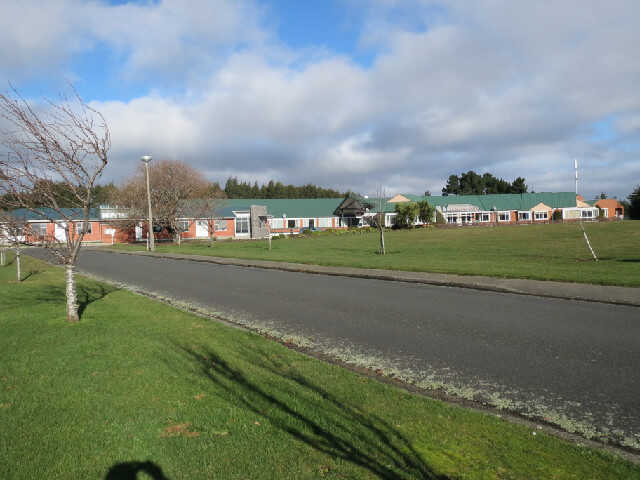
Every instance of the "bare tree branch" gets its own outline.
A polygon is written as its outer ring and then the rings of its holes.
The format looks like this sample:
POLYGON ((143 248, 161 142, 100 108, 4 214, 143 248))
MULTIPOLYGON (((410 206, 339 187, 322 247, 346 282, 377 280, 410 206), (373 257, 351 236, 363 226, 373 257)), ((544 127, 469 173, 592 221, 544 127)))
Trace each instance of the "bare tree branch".
POLYGON ((31 212, 36 218, 53 222, 64 228, 65 236, 63 241, 45 241, 67 269, 67 317, 70 322, 79 321, 73 272, 84 235, 88 228, 92 205, 92 190, 108 162, 108 155, 111 145, 110 131, 103 116, 85 103, 74 89, 71 97, 62 96, 58 102, 48 100, 36 107, 21 96, 12 86, 9 93, 0 95, 0 116, 6 120, 12 129, 1 132, 1 142, 5 149, 4 155, 0 155, 0 194, 4 194, 4 203, 11 208, 24 208, 31 212), (76 209, 63 208, 58 205, 54 189, 56 182, 62 182, 72 193, 76 209), (82 219, 82 229, 74 228, 74 221, 82 219))

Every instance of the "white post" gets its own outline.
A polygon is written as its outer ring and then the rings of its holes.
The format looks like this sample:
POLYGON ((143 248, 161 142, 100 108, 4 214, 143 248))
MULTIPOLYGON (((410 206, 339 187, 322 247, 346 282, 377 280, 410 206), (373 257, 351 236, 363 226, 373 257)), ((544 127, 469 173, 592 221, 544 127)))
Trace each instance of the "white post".
POLYGON ((16 254, 16 265, 17 281, 20 282, 22 281, 21 268, 21 256, 20 247, 18 243, 15 250, 16 254))
MULTIPOLYGON (((598 260, 597 256, 589 241, 587 234, 582 222, 582 211, 580 211, 580 216, 579 223, 582 230, 585 241, 596 263, 598 260)), ((576 198, 577 202, 578 188, 578 163, 577 159, 574 159, 575 176, 576 198)))

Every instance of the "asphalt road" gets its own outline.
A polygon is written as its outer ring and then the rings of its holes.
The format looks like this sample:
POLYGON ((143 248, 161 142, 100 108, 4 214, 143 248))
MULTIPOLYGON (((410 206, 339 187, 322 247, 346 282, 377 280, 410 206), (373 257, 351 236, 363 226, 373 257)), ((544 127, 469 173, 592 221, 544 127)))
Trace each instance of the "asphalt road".
MULTIPOLYGON (((230 320, 309 343, 313 347, 356 364, 367 365, 410 378, 427 387, 441 387, 449 392, 544 418, 568 430, 600 436, 640 449, 640 308, 479 291, 468 289, 309 274, 118 254, 85 250, 79 260, 79 269, 110 280, 121 282, 163 295, 201 305, 230 320)), ((42 257, 45 252, 32 250, 30 254, 42 257)))

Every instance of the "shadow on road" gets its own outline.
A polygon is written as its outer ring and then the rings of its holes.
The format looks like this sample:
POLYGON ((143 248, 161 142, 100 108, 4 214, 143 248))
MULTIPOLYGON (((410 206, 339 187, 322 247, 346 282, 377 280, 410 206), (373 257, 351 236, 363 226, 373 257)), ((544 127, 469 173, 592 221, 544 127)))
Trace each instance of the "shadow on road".
POLYGON ((188 356, 199 365, 201 373, 215 385, 220 396, 228 401, 243 407, 268 420, 272 425, 321 452, 344 460, 364 468, 379 478, 386 479, 412 478, 435 479, 445 479, 449 477, 437 475, 404 436, 384 419, 338 397, 308 380, 290 366, 273 359, 273 356, 260 351, 248 350, 241 352, 241 358, 258 368, 258 376, 252 371, 251 376, 259 381, 248 378, 243 371, 235 368, 213 351, 205 347, 180 347, 188 356))

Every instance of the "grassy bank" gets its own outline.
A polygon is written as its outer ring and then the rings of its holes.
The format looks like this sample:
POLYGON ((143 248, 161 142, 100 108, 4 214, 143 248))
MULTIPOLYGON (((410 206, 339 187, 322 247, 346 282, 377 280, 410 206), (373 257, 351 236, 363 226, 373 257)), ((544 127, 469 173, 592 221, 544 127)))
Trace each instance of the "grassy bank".
POLYGON ((82 320, 77 326, 65 323, 62 271, 26 257, 24 271, 31 274, 22 284, 15 283, 12 265, 0 270, 0 478, 22 479, 43 478, 136 478, 132 474, 140 470, 160 478, 209 478, 640 478, 640 469, 604 453, 589 450, 496 418, 411 394, 295 352, 259 336, 194 316, 128 292, 87 280, 79 280, 82 320))
MULTIPOLYGON (((299 237, 273 240, 271 253, 267 250, 265 241, 202 242, 197 241, 185 242, 181 246, 159 243, 157 250, 162 252, 283 261, 312 264, 476 275, 630 286, 640 286, 640 221, 588 223, 584 226, 601 261, 594 262, 584 240, 582 232, 577 224, 529 225, 479 228, 419 229, 408 231, 390 231, 385 234, 388 252, 385 256, 377 255, 378 233, 346 232, 340 234, 322 233, 303 238, 299 237)), ((116 245, 120 249, 143 250, 144 245, 116 245)))

